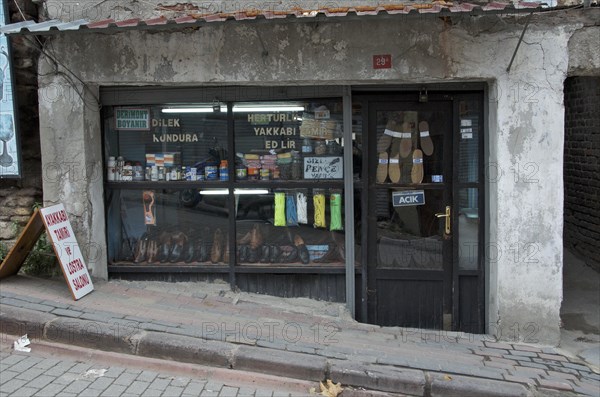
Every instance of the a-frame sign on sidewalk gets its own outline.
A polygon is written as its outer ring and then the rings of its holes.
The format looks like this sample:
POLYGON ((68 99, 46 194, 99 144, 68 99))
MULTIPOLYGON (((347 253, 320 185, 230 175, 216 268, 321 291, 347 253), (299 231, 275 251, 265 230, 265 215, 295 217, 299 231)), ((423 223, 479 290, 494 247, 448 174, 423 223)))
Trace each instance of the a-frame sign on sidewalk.
POLYGON ((0 265, 0 279, 17 274, 31 250, 45 229, 49 238, 52 243, 55 254, 59 260, 63 274, 74 299, 77 300, 91 292, 93 288, 93 284, 73 231, 63 204, 60 204, 36 210, 25 227, 16 243, 0 265))

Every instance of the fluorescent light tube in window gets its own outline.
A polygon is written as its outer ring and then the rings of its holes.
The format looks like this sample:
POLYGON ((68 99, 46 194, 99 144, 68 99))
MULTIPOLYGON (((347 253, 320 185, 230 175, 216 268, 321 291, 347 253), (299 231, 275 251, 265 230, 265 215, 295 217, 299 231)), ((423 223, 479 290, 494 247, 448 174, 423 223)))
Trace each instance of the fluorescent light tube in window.
MULTIPOLYGON (((166 108, 161 110, 162 113, 212 113, 214 112, 212 107, 190 107, 188 108, 166 108)), ((227 107, 225 106, 221 106, 221 110, 222 112, 226 112, 227 111, 227 107)))
POLYGON ((290 112, 297 111, 295 112, 304 111, 304 106, 276 105, 271 106, 234 106, 233 109, 234 112, 290 112))
POLYGON ((266 189, 237 189, 237 187, 234 191, 234 194, 240 195, 253 194, 268 194, 270 190, 266 189))
MULTIPOLYGON (((233 106, 233 112, 245 112, 249 113, 268 112, 299 112, 304 110, 304 106, 276 105, 270 106, 233 106)), ((163 113, 213 113, 213 107, 183 107, 179 108, 173 107, 175 108, 165 108, 160 111, 163 113)), ((221 106, 221 112, 227 112, 227 107, 225 106, 221 106)))
MULTIPOLYGON (((238 189, 234 189, 234 194, 238 195, 259 194, 268 194, 270 190, 266 189, 238 189)), ((229 194, 228 189, 208 189, 206 190, 201 190, 198 192, 202 195, 225 195, 229 194)))
POLYGON ((228 189, 210 189, 206 190, 201 190, 198 192, 202 195, 225 195, 229 194, 229 193, 228 189))

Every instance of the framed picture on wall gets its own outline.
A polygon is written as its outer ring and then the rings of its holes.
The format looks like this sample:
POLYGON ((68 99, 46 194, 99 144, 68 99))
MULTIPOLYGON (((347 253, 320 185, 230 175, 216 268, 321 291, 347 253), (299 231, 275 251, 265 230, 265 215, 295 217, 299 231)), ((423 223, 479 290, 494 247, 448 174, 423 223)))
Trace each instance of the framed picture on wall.
MULTIPOLYGON (((21 165, 18 123, 16 100, 14 86, 14 81, 10 42, 5 34, 0 34, 0 178, 21 178, 21 165)), ((5 26, 9 20, 7 0, 2 0, 2 7, 0 7, 0 26, 5 26)))

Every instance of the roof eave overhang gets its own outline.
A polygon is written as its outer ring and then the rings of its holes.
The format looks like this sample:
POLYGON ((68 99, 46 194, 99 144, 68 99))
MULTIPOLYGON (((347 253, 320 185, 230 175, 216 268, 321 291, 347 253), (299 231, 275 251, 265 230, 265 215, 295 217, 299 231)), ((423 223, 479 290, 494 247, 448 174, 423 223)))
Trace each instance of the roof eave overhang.
POLYGON ((515 14, 528 14, 549 10, 538 3, 521 3, 517 6, 511 4, 501 7, 492 5, 487 7, 461 5, 456 7, 443 7, 428 9, 413 9, 396 12, 361 13, 354 11, 350 11, 342 13, 316 12, 310 15, 259 15, 252 17, 234 14, 202 18, 197 18, 190 16, 170 19, 163 17, 144 20, 138 19, 132 19, 121 21, 108 20, 93 22, 83 19, 66 22, 51 20, 39 23, 32 21, 19 22, 1 27, 0 32, 9 36, 24 35, 49 36, 69 34, 82 34, 89 33, 112 34, 130 31, 181 31, 189 29, 197 29, 202 27, 233 23, 257 24, 270 23, 336 23, 360 20, 367 21, 373 18, 388 20, 393 19, 401 20, 431 18, 495 15, 509 16, 515 14))

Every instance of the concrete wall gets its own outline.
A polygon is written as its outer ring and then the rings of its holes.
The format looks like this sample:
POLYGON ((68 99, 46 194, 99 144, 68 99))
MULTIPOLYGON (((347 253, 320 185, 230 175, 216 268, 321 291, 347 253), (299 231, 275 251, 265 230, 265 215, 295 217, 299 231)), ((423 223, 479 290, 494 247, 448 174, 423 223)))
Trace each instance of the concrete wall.
POLYGON ((569 247, 589 265, 600 271, 600 109, 600 76, 595 77, 573 77, 565 80, 565 149, 564 153, 565 207, 565 219, 564 238, 565 246, 569 247))
MULTIPOLYGON (((65 35, 52 39, 53 53, 91 87, 106 85, 204 85, 387 84, 475 81, 485 81, 490 83, 488 159, 501 173, 488 180, 489 224, 488 270, 489 280, 488 300, 489 332, 505 339, 517 339, 555 344, 559 334, 559 310, 562 297, 562 226, 563 83, 568 70, 569 38, 584 25, 577 20, 563 21, 548 15, 535 16, 510 72, 505 71, 523 27, 524 18, 477 17, 394 19, 368 19, 349 21, 255 24, 233 23, 209 25, 195 30, 167 33, 130 32, 113 35, 65 35), (372 54, 392 53, 393 69, 372 70, 372 54)), ((45 161, 67 156, 82 164, 100 164, 100 126, 96 104, 86 105, 78 95, 73 95, 63 76, 48 66, 40 69, 40 90, 62 86, 67 94, 39 104, 45 161)), ((82 218, 75 228, 79 237, 105 248, 101 179, 73 183, 66 178, 51 188, 44 185, 45 201, 66 201, 69 211, 82 218)), ((106 262, 92 264, 94 275, 106 275, 106 262)))

